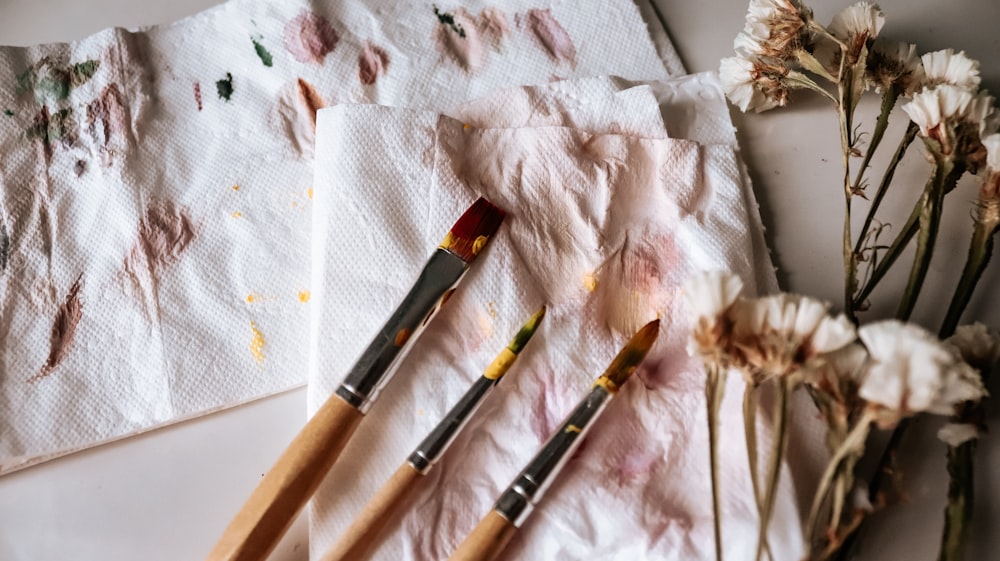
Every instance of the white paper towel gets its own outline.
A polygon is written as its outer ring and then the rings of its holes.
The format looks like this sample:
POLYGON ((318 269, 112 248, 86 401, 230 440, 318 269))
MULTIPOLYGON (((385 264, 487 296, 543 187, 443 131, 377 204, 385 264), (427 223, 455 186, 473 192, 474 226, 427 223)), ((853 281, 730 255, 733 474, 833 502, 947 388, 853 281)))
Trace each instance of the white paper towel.
MULTIPOLYGON (((310 412, 322 403, 411 284, 426 258, 464 209, 481 194, 510 212, 503 228, 409 356, 314 499, 311 508, 311 553, 317 558, 535 309, 550 306, 545 322, 509 374, 409 502, 404 516, 379 546, 375 560, 438 560, 447 558, 618 351, 627 336, 650 318, 662 317, 661 337, 637 377, 623 390, 510 546, 509 558, 533 560, 647 560, 712 558, 712 520, 701 366, 685 354, 686 314, 678 287, 692 270, 729 269, 741 274, 753 291, 758 276, 774 287, 769 259, 754 249, 755 228, 724 102, 714 77, 705 75, 682 82, 611 94, 607 81, 596 80, 509 91, 455 111, 460 118, 374 106, 340 106, 319 112, 314 235, 314 304, 309 395, 310 412), (662 109, 648 96, 658 91, 672 124, 650 128, 649 115, 662 109), (666 129, 706 141, 667 138, 666 129)), ((756 540, 756 519, 742 442, 739 383, 734 377, 722 415, 722 465, 727 556, 745 559, 756 540)), ((775 517, 775 559, 797 558, 802 552, 794 494, 785 476, 775 517)))
POLYGON ((109 30, 75 43, 0 50, 0 295, 0 474, 72 451, 294 387, 305 381, 308 311, 310 307, 309 226, 312 207, 312 110, 324 103, 370 102, 441 110, 501 86, 547 82, 554 78, 618 72, 637 79, 667 76, 634 5, 626 1, 588 3, 518 0, 499 6, 487 3, 361 2, 236 0, 176 24, 141 31, 109 30))

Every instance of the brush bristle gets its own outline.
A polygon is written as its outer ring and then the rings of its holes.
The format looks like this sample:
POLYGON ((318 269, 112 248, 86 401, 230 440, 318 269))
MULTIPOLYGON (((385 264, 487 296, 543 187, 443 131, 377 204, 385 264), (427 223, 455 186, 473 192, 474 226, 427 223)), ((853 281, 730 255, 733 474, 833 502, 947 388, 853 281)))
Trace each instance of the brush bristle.
POLYGON ((506 215, 504 211, 491 203, 481 196, 458 220, 451 228, 440 247, 458 255, 463 261, 472 262, 485 246, 494 233, 498 230, 506 215))
POLYGON ((657 339, 659 331, 660 320, 658 319, 645 325, 632 337, 615 358, 604 374, 599 378, 596 384, 603 386, 612 392, 616 392, 629 378, 641 363, 657 339))

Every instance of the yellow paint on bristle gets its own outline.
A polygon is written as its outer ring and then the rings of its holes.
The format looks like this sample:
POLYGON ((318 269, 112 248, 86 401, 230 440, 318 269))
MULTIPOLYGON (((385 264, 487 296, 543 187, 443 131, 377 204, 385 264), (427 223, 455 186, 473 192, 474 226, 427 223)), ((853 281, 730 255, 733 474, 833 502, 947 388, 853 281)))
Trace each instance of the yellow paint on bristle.
POLYGON ((308 188, 307 191, 307 196, 311 201, 313 198, 314 192, 313 188, 308 188))
POLYGON ((242 217, 242 213, 239 211, 236 211, 232 212, 232 217, 235 218, 240 218, 242 217))
POLYGON ((255 322, 251 321, 250 323, 252 332, 252 336, 249 348, 255 361, 259 364, 263 364, 265 357, 263 350, 265 345, 265 341, 263 335, 257 328, 255 322))
POLYGON ((298 291, 298 298, 300 302, 305 303, 309 301, 311 297, 311 294, 309 290, 298 291))
POLYGON ((583 286, 587 291, 592 292, 596 290, 598 284, 597 279, 594 273, 590 273, 583 276, 583 286))
POLYGON ((595 387, 601 386, 610 393, 617 393, 619 387, 615 384, 607 377, 602 375, 601 377, 597 379, 593 385, 595 387))
POLYGON ((508 348, 504 348, 487 368, 483 373, 483 377, 492 380, 496 380, 502 377, 514 362, 518 356, 508 348))
POLYGON ((566 433, 581 433, 582 429, 579 427, 575 425, 571 424, 572 425, 568 425, 564 431, 566 433))
POLYGON ((472 247, 472 251, 474 255, 478 255, 479 252, 485 247, 488 242, 488 236, 482 235, 476 238, 473 243, 472 247))

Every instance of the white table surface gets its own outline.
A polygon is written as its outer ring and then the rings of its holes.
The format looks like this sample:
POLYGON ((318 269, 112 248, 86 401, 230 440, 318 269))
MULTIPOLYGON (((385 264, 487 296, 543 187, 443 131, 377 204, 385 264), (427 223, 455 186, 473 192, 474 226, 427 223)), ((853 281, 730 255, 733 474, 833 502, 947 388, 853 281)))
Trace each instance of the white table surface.
MULTIPOLYGON (((298 390, 64 458, 0 478, 0 561, 135 561, 173 561, 203 558, 227 522, 305 419, 305 390, 298 390)), ((794 107, 759 115, 734 114, 744 155, 750 169, 782 287, 839 303, 842 277, 839 251, 842 203, 838 189, 839 145, 833 111, 813 96, 797 96, 794 107)), ((80 38, 109 26, 133 27, 172 21, 216 4, 219 0, 0 0, 0 44, 23 45, 80 38)), ((922 51, 953 47, 981 61, 985 86, 994 91, 1000 90, 1000 4, 992 0, 883 0, 880 4, 889 17, 883 35, 917 43, 922 51)), ((940 446, 912 446, 907 455, 927 457, 910 471, 910 506, 878 521, 865 559, 935 559, 940 529, 940 509, 945 478, 940 446)), ((719 58, 730 55, 732 38, 742 28, 746 0, 657 0, 675 44, 689 72, 717 69, 719 58)), ((927 292, 925 305, 914 318, 933 327, 948 297, 955 270, 963 264, 969 229, 969 204, 975 197, 975 184, 967 182, 951 197, 927 292)), ((1000 518, 1000 480, 1000 455, 1000 449, 988 437, 980 448, 978 477, 987 481, 980 494, 973 559, 998 558, 1000 537, 993 527, 1000 518)), ((987 270, 968 317, 998 326, 1000 265, 987 270)), ((274 561, 305 561, 308 557, 306 525, 300 518, 270 559, 274 561)), ((915 156, 901 179, 920 189, 927 173, 915 156)), ((848 2, 812 2, 819 18, 825 21, 848 2)), ((882 302, 892 301, 901 279, 895 277, 876 297, 882 302)), ((870 120, 877 106, 872 98, 861 108, 862 117, 870 120)), ((876 303, 872 314, 891 315, 892 306, 876 303)), ((899 134, 889 131, 885 145, 894 146, 899 134)))

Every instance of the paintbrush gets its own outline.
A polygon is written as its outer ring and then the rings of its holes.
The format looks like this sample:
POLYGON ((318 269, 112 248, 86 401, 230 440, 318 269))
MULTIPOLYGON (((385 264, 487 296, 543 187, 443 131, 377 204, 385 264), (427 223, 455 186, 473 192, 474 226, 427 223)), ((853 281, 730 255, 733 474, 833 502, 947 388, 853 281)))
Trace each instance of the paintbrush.
POLYGON ((360 561, 367 558, 379 535, 390 522, 397 508, 445 452, 487 396, 513 364, 540 324, 545 314, 544 306, 524 324, 508 346, 504 348, 443 419, 416 448, 402 465, 367 504, 336 544, 326 552, 320 561, 360 561))
POLYGON ((505 212, 480 197, 456 222, 426 264, 409 292, 354 365, 339 388, 315 413, 266 475, 231 522, 209 555, 206 561, 261 561, 267 557, 328 472, 423 327, 448 298, 456 285, 503 221, 505 212))
POLYGON ((659 330, 659 319, 642 327, 628 342, 615 358, 602 376, 597 379, 588 393, 496 502, 493 509, 484 517, 452 555, 448 561, 494 561, 539 501, 546 490, 581 443, 589 429, 621 387, 640 364, 655 341, 659 330))

